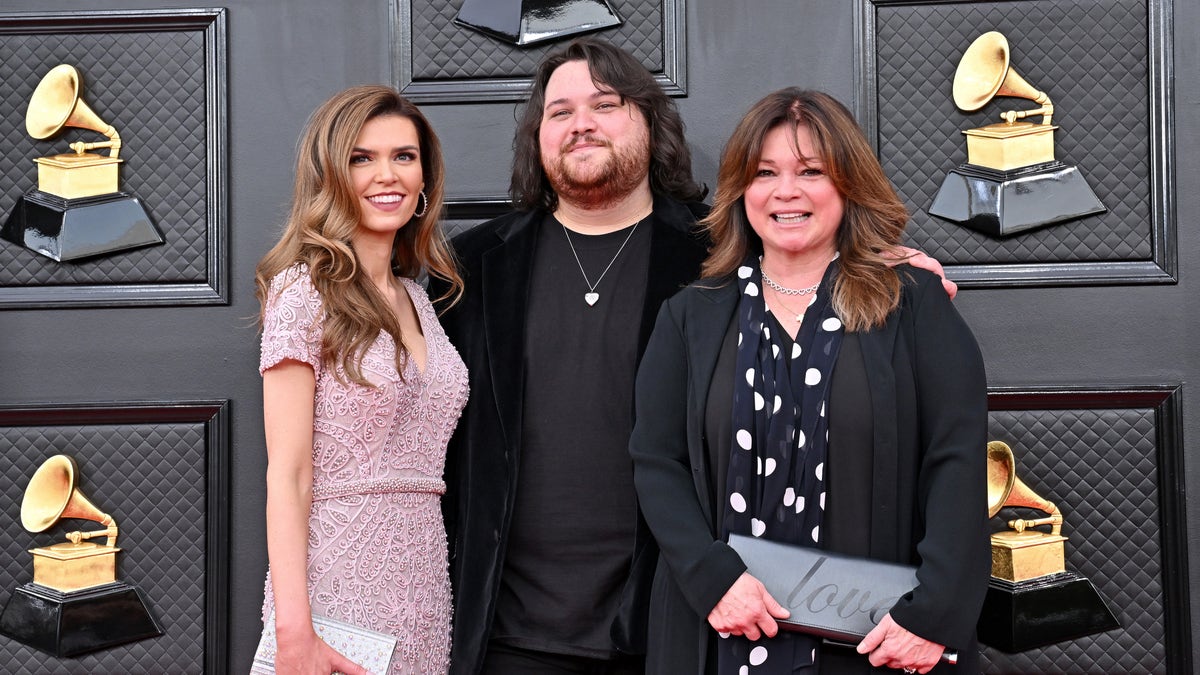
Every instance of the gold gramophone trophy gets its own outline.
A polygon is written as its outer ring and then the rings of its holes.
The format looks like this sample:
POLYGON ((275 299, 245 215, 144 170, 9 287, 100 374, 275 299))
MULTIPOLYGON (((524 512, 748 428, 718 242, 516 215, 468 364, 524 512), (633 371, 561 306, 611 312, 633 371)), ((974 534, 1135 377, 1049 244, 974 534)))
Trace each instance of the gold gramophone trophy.
POLYGON ((1001 237, 1043 226, 1106 211, 1076 167, 1054 160, 1054 132, 1058 127, 1051 124, 1054 107, 1048 95, 1032 86, 1011 67, 1008 41, 1000 32, 986 32, 971 43, 958 64, 953 84, 953 98, 959 109, 976 111, 998 95, 1029 99, 1041 107, 1031 110, 1010 110, 1001 114, 1002 122, 963 131, 967 138, 968 162, 949 172, 928 210, 931 214, 993 236, 1001 237), (1018 121, 1037 114, 1042 116, 1041 123, 1018 121))
POLYGON ((33 581, 15 589, 0 615, 0 633, 57 657, 72 656, 163 634, 137 587, 116 579, 117 525, 112 516, 101 511, 80 492, 77 486, 78 467, 73 459, 65 455, 56 455, 46 460, 30 479, 21 507, 21 522, 29 532, 43 532, 64 518, 81 519, 100 523, 105 529, 68 532, 65 542, 33 549, 33 581), (89 541, 99 537, 106 538, 102 544, 89 541))
POLYGON ((118 167, 122 161, 118 156, 123 143, 116 129, 102 120, 80 97, 80 75, 73 66, 62 64, 51 69, 38 84, 30 100, 26 116, 26 131, 35 139, 47 139, 66 127, 78 127, 102 133, 109 140, 92 143, 77 142, 69 144, 72 152, 37 158, 38 188, 28 192, 19 199, 0 231, 0 237, 60 262, 71 261, 144 246, 163 243, 163 239, 138 198, 119 190, 118 167), (87 151, 107 147, 107 157, 87 151))
POLYGON ((1017 652, 1120 627, 1117 619, 1088 579, 1065 569, 1065 537, 1061 533, 1064 517, 1054 504, 1038 495, 1015 475, 1015 458, 1009 446, 998 440, 987 444, 988 514, 991 519, 1007 506, 1040 510, 1046 517, 1008 520, 1006 529, 991 534, 992 575, 978 627, 979 641, 1007 652, 1017 652), (1050 532, 1034 529, 1050 525, 1050 532))

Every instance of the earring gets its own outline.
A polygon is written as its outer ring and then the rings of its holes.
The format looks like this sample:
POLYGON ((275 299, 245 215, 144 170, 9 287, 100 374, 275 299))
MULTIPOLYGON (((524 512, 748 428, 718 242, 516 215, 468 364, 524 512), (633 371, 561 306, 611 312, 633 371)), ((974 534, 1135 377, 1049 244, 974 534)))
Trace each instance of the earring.
POLYGON ((419 197, 422 201, 423 205, 420 212, 414 212, 413 215, 414 218, 419 218, 424 216, 428 210, 429 205, 429 201, 422 189, 419 193, 419 197))

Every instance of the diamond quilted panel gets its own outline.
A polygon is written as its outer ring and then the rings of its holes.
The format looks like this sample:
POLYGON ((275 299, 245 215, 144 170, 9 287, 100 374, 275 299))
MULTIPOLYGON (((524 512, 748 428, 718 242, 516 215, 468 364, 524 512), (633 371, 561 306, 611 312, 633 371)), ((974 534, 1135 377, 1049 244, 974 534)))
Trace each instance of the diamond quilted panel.
POLYGON ((164 635, 73 658, 59 660, 0 636, 0 668, 5 672, 39 673, 123 673, 127 674, 198 673, 203 671, 205 638, 206 532, 206 443, 203 423, 15 427, 0 427, 0 443, 8 469, 0 474, 0 521, 6 533, 0 565, 0 596, 6 602, 13 588, 32 580, 32 562, 26 548, 57 543, 68 530, 99 528, 84 521, 68 521, 36 535, 23 530, 20 521, 21 500, 30 477, 45 458, 60 453, 75 457, 80 469, 79 487, 98 508, 113 515, 119 526, 118 578, 140 588, 164 630, 164 635))
POLYGON ((202 33, 165 31, 0 36, 0 62, 5 63, 6 75, 0 79, 0 136, 7 150, 0 155, 0 175, 6 176, 4 192, 0 192, 0 218, 6 218, 22 193, 37 186, 37 170, 32 158, 66 152, 70 142, 104 140, 97 132, 70 128, 45 141, 34 140, 25 133, 24 120, 28 101, 40 78, 53 66, 64 62, 78 67, 82 77, 81 96, 101 118, 118 129, 122 139, 120 188, 139 197, 165 238, 164 244, 77 263, 58 263, 6 241, 0 243, 0 286, 89 284, 190 283, 206 281, 208 266, 207 158, 204 43, 202 33))
MULTIPOLYGON (((1017 476, 1038 494, 1059 506, 1065 517, 1062 533, 1067 537, 1067 568, 1088 577, 1116 614, 1123 628, 1020 653, 1008 654, 989 648, 984 650, 984 673, 1166 673, 1164 598, 1154 411, 1143 409, 1112 409, 1108 410, 998 411, 990 412, 989 439, 1008 442, 1017 458, 1017 476)), ((998 530, 1002 518, 1020 517, 1029 513, 1007 508, 993 522, 998 530)))
POLYGON ((913 215, 907 236, 913 244, 945 263, 970 264, 1144 260, 1152 258, 1152 211, 1150 178, 1149 67, 1147 3, 1136 0, 1100 0, 1085 2, 1031 0, 1022 2, 930 3, 922 5, 879 5, 876 10, 878 138, 881 161, 913 215), (1000 30, 1009 39, 1012 65, 1032 85, 1047 92, 1055 104, 1056 158, 1078 168, 1107 208, 1106 213, 1021 234, 1000 241, 926 213, 948 170, 966 161, 965 138, 960 131, 999 121, 998 114, 1004 110, 1036 108, 1029 100, 1001 96, 972 114, 955 108, 951 86, 958 61, 971 40, 987 30, 1000 30))
MULTIPOLYGON (((519 48, 452 23, 463 1, 410 0, 412 15, 412 43, 409 48, 414 81, 435 81, 465 78, 506 77, 530 77, 541 57, 561 44, 555 43, 519 48)), ((610 4, 623 21, 621 25, 599 32, 603 37, 628 50, 652 72, 662 72, 663 11, 661 3, 630 0, 611 0, 610 4)))

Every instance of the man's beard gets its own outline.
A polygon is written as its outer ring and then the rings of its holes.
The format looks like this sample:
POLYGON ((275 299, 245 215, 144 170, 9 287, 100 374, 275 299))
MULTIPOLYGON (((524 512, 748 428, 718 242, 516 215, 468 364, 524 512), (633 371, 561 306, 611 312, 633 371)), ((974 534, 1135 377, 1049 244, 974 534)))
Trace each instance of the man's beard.
POLYGON ((577 138, 567 145, 550 161, 543 161, 547 179, 559 198, 585 209, 597 209, 612 206, 631 194, 645 181, 649 171, 650 157, 647 139, 617 149, 610 142, 587 136, 577 138), (574 143, 601 143, 610 151, 604 159, 592 158, 582 166, 569 162, 569 150, 574 143))

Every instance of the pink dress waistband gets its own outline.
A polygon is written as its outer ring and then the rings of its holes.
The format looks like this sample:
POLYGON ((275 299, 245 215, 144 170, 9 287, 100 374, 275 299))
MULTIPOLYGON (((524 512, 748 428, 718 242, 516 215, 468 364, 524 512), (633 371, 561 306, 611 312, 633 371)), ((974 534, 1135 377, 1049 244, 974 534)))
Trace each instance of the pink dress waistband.
POLYGON ((314 485, 312 495, 313 501, 335 498, 359 494, 414 493, 430 493, 440 495, 445 494, 446 488, 445 483, 440 479, 413 476, 407 477, 372 479, 338 483, 333 485, 314 485))

